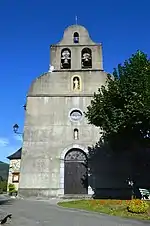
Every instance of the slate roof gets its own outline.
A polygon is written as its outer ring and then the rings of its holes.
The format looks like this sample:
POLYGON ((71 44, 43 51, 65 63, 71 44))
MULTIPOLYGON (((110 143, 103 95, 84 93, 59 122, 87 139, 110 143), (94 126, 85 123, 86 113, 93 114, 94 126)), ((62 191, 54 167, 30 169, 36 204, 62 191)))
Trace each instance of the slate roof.
POLYGON ((7 157, 9 160, 17 159, 21 159, 22 147, 21 148, 11 155, 7 157))

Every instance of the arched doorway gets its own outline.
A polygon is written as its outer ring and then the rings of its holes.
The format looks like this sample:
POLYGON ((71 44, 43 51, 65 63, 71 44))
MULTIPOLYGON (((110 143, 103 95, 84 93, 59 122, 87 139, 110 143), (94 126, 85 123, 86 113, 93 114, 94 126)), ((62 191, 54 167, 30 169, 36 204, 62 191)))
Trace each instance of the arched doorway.
POLYGON ((87 163, 87 157, 85 153, 80 149, 76 148, 72 148, 74 149, 69 150, 65 156, 64 161, 64 194, 87 194, 88 192, 88 175, 87 168, 88 170, 87 163))

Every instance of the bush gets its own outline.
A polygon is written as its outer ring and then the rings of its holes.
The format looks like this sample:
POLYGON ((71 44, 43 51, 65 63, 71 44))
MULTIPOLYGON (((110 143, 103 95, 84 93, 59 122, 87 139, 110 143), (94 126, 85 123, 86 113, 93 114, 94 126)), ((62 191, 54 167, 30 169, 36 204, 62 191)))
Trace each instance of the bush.
POLYGON ((7 181, 0 181, 0 194, 2 194, 2 193, 7 191, 7 181))
POLYGON ((9 194, 12 195, 13 193, 17 193, 16 189, 14 184, 9 184, 8 189, 9 187, 9 194))
POLYGON ((134 199, 130 201, 127 208, 129 212, 136 213, 138 214, 147 212, 147 211, 149 207, 149 206, 146 202, 146 201, 138 199, 134 199))

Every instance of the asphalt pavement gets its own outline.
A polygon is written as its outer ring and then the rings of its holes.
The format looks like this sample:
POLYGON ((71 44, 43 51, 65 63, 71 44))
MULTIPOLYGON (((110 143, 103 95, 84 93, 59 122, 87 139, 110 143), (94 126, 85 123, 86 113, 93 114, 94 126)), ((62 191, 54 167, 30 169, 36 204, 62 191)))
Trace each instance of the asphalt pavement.
POLYGON ((130 226, 134 225, 138 226, 150 225, 150 221, 148 222, 120 218, 97 213, 93 213, 80 210, 68 209, 56 206, 57 200, 51 199, 53 200, 32 200, 34 199, 22 200, 12 200, 0 206, 0 219, 1 219, 8 214, 12 212, 12 221, 8 220, 8 225, 13 226, 33 226, 37 225, 42 226, 94 226, 130 226))

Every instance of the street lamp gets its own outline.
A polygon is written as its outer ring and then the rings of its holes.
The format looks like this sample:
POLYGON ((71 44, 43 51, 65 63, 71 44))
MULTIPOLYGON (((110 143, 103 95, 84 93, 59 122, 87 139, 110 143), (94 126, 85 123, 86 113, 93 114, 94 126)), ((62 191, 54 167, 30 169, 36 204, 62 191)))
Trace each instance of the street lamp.
POLYGON ((132 191, 131 199, 133 199, 135 194, 134 193, 134 184, 133 180, 132 180, 128 178, 127 181, 129 186, 131 187, 132 191))
MULTIPOLYGON (((14 133, 22 135, 24 134, 20 132, 18 132, 19 128, 19 125, 18 124, 14 124, 13 127, 13 129, 14 133)), ((23 107, 26 112, 26 102, 23 106, 23 107)))
POLYGON ((19 125, 18 124, 14 124, 13 129, 14 133, 19 134, 24 134, 19 132, 18 133, 19 125))

